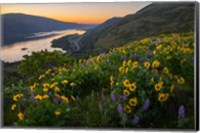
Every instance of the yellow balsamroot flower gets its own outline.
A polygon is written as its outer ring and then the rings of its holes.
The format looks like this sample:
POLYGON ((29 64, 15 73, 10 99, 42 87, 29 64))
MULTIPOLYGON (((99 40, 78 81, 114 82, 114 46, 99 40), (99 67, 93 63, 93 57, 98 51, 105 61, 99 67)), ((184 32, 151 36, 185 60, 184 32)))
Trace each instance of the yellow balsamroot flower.
POLYGON ((153 61, 152 66, 154 68, 158 68, 160 66, 160 62, 158 60, 154 60, 156 61, 153 61))
POLYGON ((169 74, 169 71, 167 67, 164 67, 163 72, 167 74, 169 74))
POLYGON ((150 63, 146 61, 145 63, 144 61, 144 67, 148 69, 149 69, 150 65, 150 63))
POLYGON ((124 67, 120 67, 119 70, 119 71, 122 75, 124 72, 124 67))
POLYGON ((71 88, 72 87, 75 87, 75 83, 71 82, 73 83, 70 83, 71 88))
POLYGON ((172 93, 174 89, 174 85, 173 84, 170 88, 170 92, 172 93))
POLYGON ((46 76, 43 74, 41 75, 40 75, 38 79, 40 80, 46 76))
POLYGON ((129 85, 129 90, 131 91, 135 91, 136 89, 136 85, 137 84, 133 83, 129 85))
POLYGON ((76 99, 72 94, 71 98, 74 102, 76 99))
POLYGON ((36 95, 34 98, 37 100, 42 100, 44 98, 40 95, 36 95))
POLYGON ((43 87, 46 88, 50 87, 50 84, 49 83, 45 83, 44 82, 43 87))
POLYGON ((163 82, 163 81, 159 81, 158 85, 159 83, 162 87, 164 83, 163 82))
POLYGON ((12 104, 11 109, 11 110, 15 110, 16 106, 16 104, 12 104))
POLYGON ((63 79, 62 84, 67 84, 68 82, 68 80, 64 80, 63 79))
POLYGON ((67 97, 63 96, 61 96, 61 98, 64 102, 69 103, 69 99, 67 97))
POLYGON ((48 88, 43 88, 43 92, 48 92, 48 88))
POLYGON ((125 71, 127 74, 129 70, 127 67, 125 71))
POLYGON ((43 97, 43 99, 46 99, 50 97, 46 94, 44 94, 43 97))
POLYGON ((184 84, 185 83, 185 79, 182 77, 181 77, 177 79, 178 84, 184 84))
POLYGON ((61 91, 59 87, 56 86, 54 89, 56 92, 60 92, 61 91))
POLYGON ((56 111, 53 113, 57 116, 58 116, 62 113, 60 111, 56 111))
POLYGON ((110 86, 112 87, 114 83, 113 76, 110 76, 110 86))
POLYGON ((160 102, 164 102, 168 100, 169 94, 167 93, 159 93, 158 98, 159 103, 160 102))
POLYGON ((158 50, 162 48, 162 45, 157 45, 159 46, 156 46, 157 51, 158 50))
POLYGON ((155 85, 155 89, 156 91, 160 91, 162 87, 162 84, 158 83, 156 84, 155 85))
POLYGON ((123 89, 123 94, 125 94, 127 96, 131 95, 130 94, 130 93, 126 88, 124 91, 123 89))
POLYGON ((154 82, 154 78, 151 78, 151 82, 154 82))
POLYGON ((131 65, 132 61, 130 60, 129 59, 127 64, 130 65, 131 65))
POLYGON ((137 98, 131 98, 129 101, 129 105, 132 106, 136 106, 138 102, 137 98))
POLYGON ((20 97, 23 97, 23 94, 21 93, 14 95, 13 98, 14 101, 18 101, 20 97))
POLYGON ((138 66, 138 62, 136 60, 134 63, 133 61, 132 68, 137 68, 138 66))
POLYGON ((23 113, 19 112, 18 114, 18 118, 20 121, 24 119, 24 117, 23 113))
POLYGON ((127 64, 127 62, 125 61, 123 61, 122 65, 124 68, 127 64))
POLYGON ((127 113, 131 113, 132 111, 130 106, 126 105, 124 108, 124 111, 127 113))
POLYGON ((153 55, 156 55, 157 53, 155 49, 153 52, 153 55))
POLYGON ((124 80, 123 84, 125 87, 129 87, 130 83, 129 80, 125 79, 127 80, 124 80))

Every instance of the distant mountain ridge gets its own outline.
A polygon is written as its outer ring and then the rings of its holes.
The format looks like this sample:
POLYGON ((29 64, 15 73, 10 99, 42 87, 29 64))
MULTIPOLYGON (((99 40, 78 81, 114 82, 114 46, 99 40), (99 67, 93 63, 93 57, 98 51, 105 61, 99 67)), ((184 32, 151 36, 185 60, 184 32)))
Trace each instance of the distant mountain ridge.
POLYGON ((57 30, 62 30, 69 29, 80 28, 88 25, 74 23, 68 22, 63 22, 48 18, 39 16, 30 15, 18 13, 12 13, 10 14, 6 14, 2 15, 2 19, 3 37, 3 44, 10 44, 14 42, 21 41, 25 40, 25 37, 32 35, 33 33, 40 32, 47 32, 57 30))
MULTIPOLYGON (((137 40, 146 37, 167 33, 178 33, 183 32, 194 31, 194 24, 195 6, 195 2, 159 2, 155 2, 140 10, 134 14, 131 14, 119 19, 119 21, 113 23, 110 26, 106 27, 99 32, 92 35, 88 34, 84 35, 81 42, 84 47, 89 48, 86 52, 85 48, 79 52, 86 54, 90 54, 92 53, 97 54, 105 51, 112 47, 117 47, 125 44, 131 41, 137 40), (95 42, 89 43, 83 39, 87 37, 87 40, 93 39, 95 35, 95 42)), ((100 27, 104 24, 97 26, 100 27)))

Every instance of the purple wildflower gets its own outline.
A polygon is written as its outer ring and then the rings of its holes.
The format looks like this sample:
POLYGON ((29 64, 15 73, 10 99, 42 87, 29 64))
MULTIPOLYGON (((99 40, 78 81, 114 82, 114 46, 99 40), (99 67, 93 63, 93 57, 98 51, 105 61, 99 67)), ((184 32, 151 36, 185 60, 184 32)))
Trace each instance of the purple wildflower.
POLYGON ((123 108, 121 104, 118 104, 117 109, 119 114, 120 113, 121 114, 123 112, 123 108))
POLYGON ((122 97, 119 93, 117 96, 118 101, 121 101, 122 99, 122 97))
POLYGON ((138 124, 140 120, 138 116, 136 115, 135 114, 133 122, 135 126, 136 125, 138 124))
POLYGON ((146 61, 148 59, 146 57, 142 57, 141 56, 140 61, 146 61))
POLYGON ((115 94, 112 92, 111 93, 111 98, 114 103, 116 100, 115 94))
POLYGON ((181 119, 185 117, 185 109, 184 105, 181 105, 179 108, 178 114, 178 118, 181 119))
POLYGON ((103 108, 103 104, 102 106, 101 102, 99 102, 99 106, 100 112, 103 108))
POLYGON ((51 90, 50 92, 49 90, 48 95, 51 96, 52 94, 51 90))
POLYGON ((55 103, 58 104, 61 102, 61 98, 59 97, 55 99, 55 103))
POLYGON ((126 56, 121 56, 121 60, 123 61, 126 60, 126 56))
POLYGON ((127 98, 126 94, 123 94, 123 100, 126 100, 127 98))
POLYGON ((102 100, 105 100, 106 98, 103 92, 101 92, 101 96, 102 100))
POLYGON ((149 109, 150 103, 150 101, 151 100, 147 99, 144 104, 143 109, 143 111, 147 111, 149 109))
POLYGON ((34 98, 34 94, 31 94, 30 99, 31 100, 35 99, 34 98))

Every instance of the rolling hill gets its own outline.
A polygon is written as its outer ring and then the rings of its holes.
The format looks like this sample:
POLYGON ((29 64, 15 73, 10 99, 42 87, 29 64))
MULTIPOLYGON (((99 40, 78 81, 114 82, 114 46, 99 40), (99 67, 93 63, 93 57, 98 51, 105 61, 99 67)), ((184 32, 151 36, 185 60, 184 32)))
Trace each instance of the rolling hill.
POLYGON ((25 37, 30 36, 34 33, 39 32, 47 32, 57 30, 62 30, 69 29, 80 28, 88 25, 84 25, 75 23, 63 22, 48 18, 37 16, 22 14, 18 13, 14 13, 12 14, 6 14, 2 15, 2 19, 3 37, 3 44, 10 44, 14 42, 27 40, 25 38, 25 37))
MULTIPOLYGON (((177 2, 169 3, 160 3, 156 2, 149 5, 145 7, 139 11, 134 14, 131 14, 117 20, 118 21, 110 25, 101 29, 101 32, 94 33, 96 29, 94 29, 84 36, 81 42, 85 48, 79 52, 86 54, 90 54, 92 53, 97 54, 108 50, 108 48, 121 46, 131 41, 140 39, 146 37, 152 36, 160 34, 171 33, 185 32, 194 30, 194 19, 195 3, 186 2, 184 3, 177 2), (91 41, 89 44, 87 40, 94 40, 95 37, 95 41, 91 41), (83 50, 87 47, 87 51, 83 50)), ((103 27, 103 24, 96 27, 103 27)))

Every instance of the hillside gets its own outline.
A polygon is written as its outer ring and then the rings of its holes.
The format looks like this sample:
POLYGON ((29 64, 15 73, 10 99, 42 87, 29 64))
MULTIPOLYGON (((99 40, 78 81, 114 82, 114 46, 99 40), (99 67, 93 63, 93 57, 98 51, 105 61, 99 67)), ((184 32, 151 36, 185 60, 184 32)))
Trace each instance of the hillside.
POLYGON ((194 109, 194 32, 189 33, 169 34, 164 34, 132 42, 126 45, 110 50, 107 54, 103 54, 76 61, 63 61, 64 65, 52 66, 55 62, 52 62, 52 57, 57 61, 61 61, 65 57, 62 52, 56 51, 61 56, 49 56, 52 52, 44 52, 36 53, 19 65, 19 68, 26 70, 25 72, 30 75, 28 82, 22 80, 4 89, 4 101, 7 105, 4 105, 4 126, 20 126, 57 127, 108 128, 133 128, 168 129, 187 129, 194 130, 195 126, 194 120, 195 116, 194 109), (48 54, 47 59, 51 59, 48 65, 48 60, 43 60, 44 53, 48 54), (36 77, 35 73, 39 73, 36 77))
POLYGON ((26 39, 25 37, 30 36, 34 33, 41 32, 47 32, 57 30, 61 30, 77 28, 81 28, 88 25, 85 25, 74 23, 63 22, 55 20, 48 18, 37 16, 23 14, 19 14, 18 13, 14 14, 8 14, 2 15, 2 19, 3 35, 3 44, 10 44, 14 42, 27 40, 26 39))
MULTIPOLYGON (((90 48, 86 50, 88 51, 82 50, 84 51, 79 51, 81 52, 89 54, 94 53, 100 53, 105 51, 112 47, 117 47, 134 40, 137 40, 146 37, 160 34, 164 33, 168 33, 192 31, 194 30, 194 15, 195 3, 188 3, 190 2, 184 3, 175 3, 177 2, 169 3, 157 3, 157 2, 151 4, 144 8, 134 14, 131 14, 124 17, 119 20, 106 28, 97 34, 89 35, 86 34, 84 38, 87 38, 87 40, 93 40, 93 36, 95 36, 95 41, 89 43, 83 39, 84 40, 81 40, 85 48, 90 48)), ((101 27, 101 25, 98 26, 101 27)))

